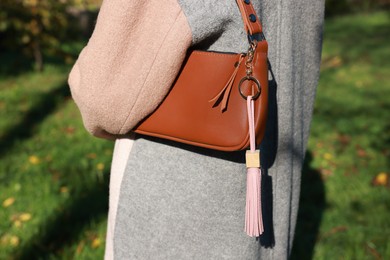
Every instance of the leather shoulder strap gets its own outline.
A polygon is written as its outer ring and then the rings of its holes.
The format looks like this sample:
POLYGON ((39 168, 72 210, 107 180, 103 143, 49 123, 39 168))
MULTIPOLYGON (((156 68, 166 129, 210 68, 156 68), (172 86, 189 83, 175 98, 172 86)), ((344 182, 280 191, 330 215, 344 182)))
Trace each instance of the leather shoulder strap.
POLYGON ((236 0, 237 4, 239 8, 243 19, 245 30, 251 35, 262 33, 262 26, 260 21, 257 16, 253 6, 250 0, 236 0))

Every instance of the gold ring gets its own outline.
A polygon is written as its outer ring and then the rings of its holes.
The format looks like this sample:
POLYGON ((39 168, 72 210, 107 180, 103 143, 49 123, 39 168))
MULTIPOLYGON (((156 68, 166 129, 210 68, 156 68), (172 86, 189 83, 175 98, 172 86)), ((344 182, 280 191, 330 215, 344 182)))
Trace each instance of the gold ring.
POLYGON ((257 88, 257 93, 251 98, 254 100, 258 98, 260 96, 261 92, 261 86, 259 81, 255 78, 251 76, 247 76, 243 78, 242 78, 239 83, 238 86, 240 95, 245 99, 247 99, 247 96, 243 94, 241 87, 243 83, 244 82, 248 80, 254 82, 257 88))

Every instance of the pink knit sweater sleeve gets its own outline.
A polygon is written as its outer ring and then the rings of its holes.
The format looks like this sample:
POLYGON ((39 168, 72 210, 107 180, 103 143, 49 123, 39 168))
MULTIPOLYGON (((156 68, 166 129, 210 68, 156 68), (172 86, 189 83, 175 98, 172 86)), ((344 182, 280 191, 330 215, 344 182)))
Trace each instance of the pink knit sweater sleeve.
POLYGON ((110 138, 128 133, 136 124, 155 109, 168 92, 180 68, 192 38, 191 31, 186 18, 176 0, 150 0, 146 1, 104 0, 97 21, 95 29, 87 45, 82 51, 69 76, 69 83, 72 95, 81 113, 84 124, 88 131, 97 137, 110 138))

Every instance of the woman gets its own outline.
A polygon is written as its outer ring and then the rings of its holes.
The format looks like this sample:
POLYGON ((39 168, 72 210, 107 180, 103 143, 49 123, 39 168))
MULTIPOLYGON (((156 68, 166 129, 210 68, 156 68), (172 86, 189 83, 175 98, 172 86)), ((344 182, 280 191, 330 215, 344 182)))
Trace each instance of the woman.
POLYGON ((269 45, 270 79, 270 103, 266 134, 262 144, 262 165, 265 169, 264 197, 263 201, 264 233, 259 240, 246 236, 243 231, 246 175, 243 152, 227 153, 193 147, 161 140, 136 136, 134 142, 127 134, 136 123, 150 113, 159 103, 167 92, 179 70, 188 48, 192 46, 197 49, 226 52, 245 52, 247 48, 247 37, 240 14, 235 1, 211 1, 205 0, 129 1, 112 0, 103 2, 94 33, 79 58, 71 73, 69 81, 73 96, 81 111, 86 128, 96 136, 107 138, 118 138, 115 145, 110 187, 110 205, 106 252, 107 259, 287 259, 291 251, 298 208, 301 171, 309 129, 315 92, 319 71, 324 1, 320 0, 286 1, 276 0, 252 0, 264 28, 264 33, 269 45))

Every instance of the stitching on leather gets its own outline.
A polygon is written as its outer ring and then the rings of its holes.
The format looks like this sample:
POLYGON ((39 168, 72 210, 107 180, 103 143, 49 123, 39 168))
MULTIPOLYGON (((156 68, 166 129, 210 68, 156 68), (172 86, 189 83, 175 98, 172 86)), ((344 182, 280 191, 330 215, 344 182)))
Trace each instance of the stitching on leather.
POLYGON ((198 55, 215 56, 220 56, 222 55, 230 57, 234 57, 240 54, 241 53, 224 53, 212 52, 202 51, 194 50, 192 53, 192 55, 198 55))

